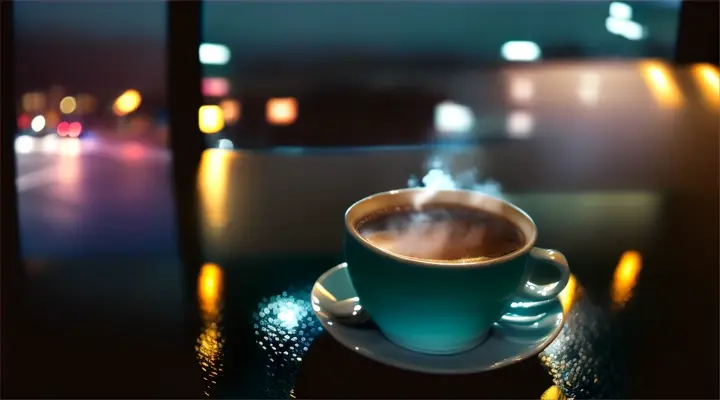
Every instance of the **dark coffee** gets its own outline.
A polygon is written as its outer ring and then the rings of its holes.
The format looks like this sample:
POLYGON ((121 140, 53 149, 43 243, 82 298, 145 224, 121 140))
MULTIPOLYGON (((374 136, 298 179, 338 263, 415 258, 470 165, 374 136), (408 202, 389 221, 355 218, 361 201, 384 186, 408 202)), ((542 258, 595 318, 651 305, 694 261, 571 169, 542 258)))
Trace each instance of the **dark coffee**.
POLYGON ((363 238, 384 250, 404 256, 437 261, 454 262, 464 262, 473 259, 487 259, 500 257, 519 249, 525 244, 525 238, 520 229, 505 217, 483 210, 456 205, 430 204, 419 209, 409 206, 380 211, 366 217, 357 224, 357 230, 363 238))

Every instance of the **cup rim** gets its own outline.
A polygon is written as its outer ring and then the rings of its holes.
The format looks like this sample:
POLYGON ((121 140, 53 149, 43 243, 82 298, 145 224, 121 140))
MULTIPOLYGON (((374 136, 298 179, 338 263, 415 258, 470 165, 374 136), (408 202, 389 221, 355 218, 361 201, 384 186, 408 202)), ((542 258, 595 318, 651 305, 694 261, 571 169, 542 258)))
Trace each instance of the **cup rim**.
POLYGON ((533 220, 525 211, 505 200, 485 194, 480 192, 462 189, 439 189, 417 188, 405 188, 376 193, 356 201, 346 210, 344 218, 346 231, 366 248, 380 255, 400 261, 407 262, 420 267, 454 269, 461 269, 487 267, 515 259, 527 253, 534 247, 537 237, 537 228, 533 220), (425 192, 423 191, 444 192, 462 192, 472 196, 479 197, 498 202, 512 209, 527 221, 531 227, 531 233, 522 247, 510 253, 497 258, 469 260, 465 262, 433 260, 405 256, 388 251, 374 245, 360 235, 355 226, 354 221, 349 221, 349 213, 359 205, 380 197, 391 196, 409 192, 425 192))

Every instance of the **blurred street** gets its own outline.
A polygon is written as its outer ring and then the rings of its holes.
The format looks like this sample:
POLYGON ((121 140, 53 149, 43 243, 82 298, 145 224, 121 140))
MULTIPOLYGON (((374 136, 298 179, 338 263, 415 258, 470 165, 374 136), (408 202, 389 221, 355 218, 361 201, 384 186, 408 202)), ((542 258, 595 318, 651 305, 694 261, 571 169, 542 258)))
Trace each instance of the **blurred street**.
POLYGON ((44 258, 70 258, 79 256, 90 257, 106 254, 142 254, 148 256, 164 256, 174 253, 172 198, 168 177, 169 153, 165 150, 151 147, 134 142, 116 143, 94 138, 80 140, 50 136, 39 138, 22 136, 15 140, 18 166, 17 183, 19 198, 22 247, 25 257, 44 258), (123 250, 117 250, 121 242, 123 250))

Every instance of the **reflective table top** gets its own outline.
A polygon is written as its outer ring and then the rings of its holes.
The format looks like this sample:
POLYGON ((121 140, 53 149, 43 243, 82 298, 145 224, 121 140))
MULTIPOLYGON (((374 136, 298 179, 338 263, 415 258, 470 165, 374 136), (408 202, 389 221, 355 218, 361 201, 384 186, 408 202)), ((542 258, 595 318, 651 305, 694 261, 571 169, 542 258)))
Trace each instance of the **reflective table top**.
POLYGON ((473 130, 478 140, 462 138, 383 147, 305 149, 297 147, 256 151, 207 150, 197 176, 204 265, 187 265, 177 257, 168 157, 111 158, 80 152, 49 156, 33 153, 19 156, 19 171, 59 167, 67 173, 46 185, 20 188, 20 210, 26 277, 18 300, 2 308, 14 318, 3 326, 3 397, 50 397, 415 398, 718 398, 718 71, 702 67, 672 68, 659 63, 548 65, 489 73, 473 87, 463 86, 469 98, 484 90, 482 83, 501 83, 503 100, 492 101, 495 90, 477 98, 475 117, 494 128, 473 130), (568 258, 574 276, 560 298, 568 320, 560 336, 537 357, 495 371, 463 376, 426 375, 389 368, 347 350, 321 329, 310 308, 309 291, 317 276, 342 261, 343 212, 350 204, 366 195, 410 185, 472 188, 504 197, 532 215, 539 229, 539 246, 560 249, 568 258))

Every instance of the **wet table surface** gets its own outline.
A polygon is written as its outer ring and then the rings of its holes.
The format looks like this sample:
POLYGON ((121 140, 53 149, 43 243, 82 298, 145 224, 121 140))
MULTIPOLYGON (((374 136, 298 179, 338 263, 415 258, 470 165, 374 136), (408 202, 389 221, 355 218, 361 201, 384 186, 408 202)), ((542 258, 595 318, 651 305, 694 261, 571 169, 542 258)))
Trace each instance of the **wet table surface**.
POLYGON ((204 265, 188 265, 178 258, 168 157, 138 160, 110 159, 83 154, 42 160, 23 155, 18 163, 45 163, 72 173, 44 187, 20 191, 20 209, 26 277, 14 302, 3 305, 3 397, 78 397, 385 398, 623 398, 718 398, 718 105, 691 68, 645 73, 634 64, 601 72, 600 101, 582 91, 576 96, 566 67, 524 71, 518 89, 492 111, 503 121, 516 108, 526 114, 511 121, 493 141, 460 144, 280 151, 206 151, 199 169, 198 193, 204 265), (426 375, 389 368, 349 351, 322 330, 308 303, 310 287, 321 273, 342 261, 343 212, 351 203, 371 193, 408 186, 414 175, 429 186, 456 185, 501 195, 531 214, 539 228, 539 246, 560 249, 569 260, 574 277, 561 297, 567 320, 560 337, 538 356, 492 372, 460 376, 426 375), (665 82, 652 81, 666 72, 665 82), (434 167, 445 172, 426 175, 434 167))

